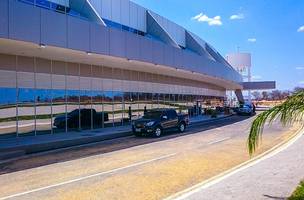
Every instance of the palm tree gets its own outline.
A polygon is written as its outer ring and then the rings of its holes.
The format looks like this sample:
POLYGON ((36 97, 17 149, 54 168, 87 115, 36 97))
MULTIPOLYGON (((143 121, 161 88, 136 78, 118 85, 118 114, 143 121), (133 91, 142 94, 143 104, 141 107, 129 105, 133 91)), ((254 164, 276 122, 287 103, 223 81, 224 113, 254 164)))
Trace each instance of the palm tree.
POLYGON ((289 97, 288 97, 286 101, 280 105, 274 107, 258 115, 256 119, 252 123, 250 131, 247 142, 249 153, 251 155, 253 154, 258 146, 262 136, 264 126, 268 121, 270 125, 274 120, 279 119, 283 126, 297 122, 301 122, 304 127, 304 120, 303 122, 304 112, 304 90, 295 93, 289 97))

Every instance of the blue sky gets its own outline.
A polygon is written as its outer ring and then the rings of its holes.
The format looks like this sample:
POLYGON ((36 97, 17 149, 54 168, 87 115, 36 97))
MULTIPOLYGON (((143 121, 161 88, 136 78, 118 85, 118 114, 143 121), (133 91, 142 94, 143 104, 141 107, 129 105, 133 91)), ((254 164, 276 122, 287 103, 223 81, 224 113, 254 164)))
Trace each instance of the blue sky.
POLYGON ((193 0, 131 0, 145 7, 146 7, 188 29, 195 33, 215 47, 223 56, 230 52, 236 52, 238 46, 241 52, 248 52, 252 53, 253 76, 257 80, 277 80, 277 89, 292 89, 296 86, 304 86, 304 0, 193 0), (197 19, 193 19, 196 15, 197 19))

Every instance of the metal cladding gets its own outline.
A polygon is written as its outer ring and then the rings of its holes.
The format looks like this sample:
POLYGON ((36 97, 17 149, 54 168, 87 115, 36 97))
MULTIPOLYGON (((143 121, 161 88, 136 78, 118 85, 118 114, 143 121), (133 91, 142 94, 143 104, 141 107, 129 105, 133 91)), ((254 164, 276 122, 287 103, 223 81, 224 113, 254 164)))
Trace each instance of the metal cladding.
MULTIPOLYGON (((232 68, 224 58, 209 44, 194 34, 173 22, 159 15, 128 0, 54 0, 50 1, 22 0, 11 1, 7 0, 0 1, 1 9, 0 15, 1 19, 0 37, 3 39, 33 43, 42 46, 63 48, 68 50, 75 51, 89 52, 91 54, 121 59, 131 60, 182 70, 202 76, 202 81, 213 83, 212 81, 217 82, 221 82, 221 86, 225 89, 241 89, 242 77, 236 70, 232 68), (56 3, 59 5, 44 9, 44 7, 56 3), (36 5, 42 2, 48 2, 48 4, 42 5, 36 5), (27 2, 36 2, 34 6, 27 2)), ((27 52, 29 56, 37 56, 27 52)), ((2 53, 12 53, 3 51, 2 53)))

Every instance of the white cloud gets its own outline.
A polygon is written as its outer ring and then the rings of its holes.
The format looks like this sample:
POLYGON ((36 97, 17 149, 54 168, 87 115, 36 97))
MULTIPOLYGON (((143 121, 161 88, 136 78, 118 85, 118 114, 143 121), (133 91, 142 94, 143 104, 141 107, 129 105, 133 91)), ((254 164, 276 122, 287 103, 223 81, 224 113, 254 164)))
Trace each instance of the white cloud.
POLYGON ((298 84, 303 85, 304 85, 304 79, 303 81, 299 81, 298 84))
POLYGON ((205 22, 209 24, 207 25, 214 26, 221 26, 222 24, 221 18, 220 16, 216 16, 212 18, 211 16, 211 18, 206 15, 202 13, 199 14, 191 18, 191 20, 195 20, 199 22, 205 22))
POLYGON ((298 32, 304 32, 304 25, 300 27, 299 27, 297 31, 298 32))
POLYGON ((304 67, 296 67, 296 70, 304 70, 304 67))
POLYGON ((262 78, 262 76, 258 75, 253 75, 252 78, 252 80, 261 80, 262 78))
POLYGON ((250 38, 246 41, 254 43, 255 42, 258 40, 255 38, 250 38))
POLYGON ((244 15, 241 13, 237 14, 235 14, 230 16, 230 20, 237 20, 244 19, 244 15))

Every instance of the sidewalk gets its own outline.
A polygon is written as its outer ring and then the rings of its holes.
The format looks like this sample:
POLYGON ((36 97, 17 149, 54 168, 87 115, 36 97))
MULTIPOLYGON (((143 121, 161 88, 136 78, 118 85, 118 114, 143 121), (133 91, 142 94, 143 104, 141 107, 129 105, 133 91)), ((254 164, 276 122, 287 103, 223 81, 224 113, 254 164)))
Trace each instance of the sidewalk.
MULTIPOLYGON (((0 160, 12 158, 20 156, 26 154, 44 151, 62 148, 74 146, 107 140, 122 137, 133 135, 132 134, 130 126, 121 126, 119 127, 114 127, 77 132, 61 133, 51 134, 47 135, 29 136, 5 139, 0 139, 0 160)), ((216 118, 210 118, 210 116, 199 116, 190 118, 190 124, 209 122, 220 119, 222 119, 229 116, 220 115, 216 118)))
POLYGON ((304 142, 304 135, 302 135, 297 141, 287 148, 277 154, 258 163, 250 167, 236 173, 208 187, 196 190, 191 193, 191 192, 178 199, 197 200, 210 200, 214 199, 229 200, 269 200, 273 199, 284 200, 289 197, 300 181, 304 179, 304 154, 303 150, 304 142))

